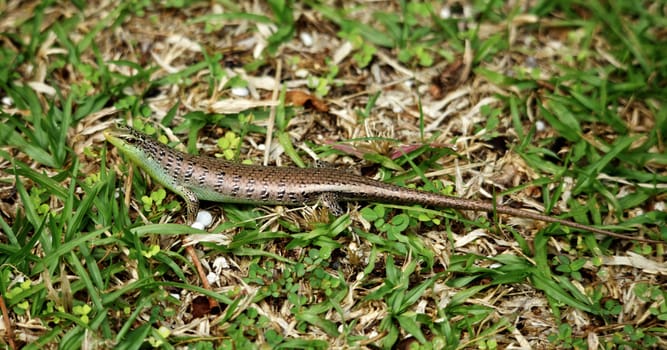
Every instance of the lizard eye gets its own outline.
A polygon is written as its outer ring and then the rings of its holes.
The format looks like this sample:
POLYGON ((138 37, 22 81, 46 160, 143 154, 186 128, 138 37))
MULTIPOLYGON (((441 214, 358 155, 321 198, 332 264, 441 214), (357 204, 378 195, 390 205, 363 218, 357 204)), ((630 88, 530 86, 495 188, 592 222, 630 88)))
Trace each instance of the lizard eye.
POLYGON ((124 141, 128 143, 129 144, 134 145, 142 143, 143 139, 142 135, 132 129, 129 129, 129 132, 123 136, 124 141))
POLYGON ((135 144, 139 143, 139 139, 134 135, 124 135, 123 138, 123 140, 129 144, 135 144))

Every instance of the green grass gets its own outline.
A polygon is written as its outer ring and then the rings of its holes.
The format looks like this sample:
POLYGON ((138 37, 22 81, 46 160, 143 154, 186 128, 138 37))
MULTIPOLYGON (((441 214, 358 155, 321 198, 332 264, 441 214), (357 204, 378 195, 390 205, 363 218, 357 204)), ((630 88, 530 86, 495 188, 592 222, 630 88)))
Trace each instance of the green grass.
MULTIPOLYGON (((223 13, 211 11, 208 3, 129 1, 98 10, 82 2, 62 4, 43 1, 26 17, 10 3, 1 7, 0 97, 4 98, 0 118, 0 292, 9 312, 14 337, 1 339, 3 348, 80 348, 84 342, 100 348, 190 347, 194 349, 383 347, 418 346, 426 349, 503 348, 522 339, 535 347, 586 348, 592 336, 605 348, 646 348, 664 343, 667 287, 655 272, 665 273, 664 246, 601 238, 551 225, 538 231, 534 223, 432 208, 366 203, 350 206, 350 213, 336 219, 323 210, 205 204, 221 220, 206 234, 183 225, 183 200, 159 187, 102 141, 101 130, 117 120, 132 120, 135 126, 191 153, 217 154, 260 165, 269 123, 273 123, 273 162, 303 166, 310 163, 306 148, 324 159, 397 184, 445 194, 484 199, 486 192, 504 200, 541 203, 547 213, 620 232, 664 240, 667 235, 664 201, 667 194, 667 114, 664 90, 667 79, 667 46, 662 38, 667 24, 656 4, 615 1, 544 2, 512 8, 500 1, 467 3, 475 18, 460 19, 463 8, 452 7, 453 18, 439 18, 440 6, 402 1, 394 3, 345 2, 343 8, 312 0, 300 5, 269 0, 260 13, 222 0, 223 13), (331 112, 281 104, 273 118, 265 107, 224 115, 208 107, 221 100, 236 101, 229 88, 251 86, 251 77, 274 77, 278 59, 282 60, 282 80, 324 100, 331 112), (183 247, 184 236, 190 238, 214 278, 214 292, 203 288, 183 247), (204 295, 220 303, 221 313, 192 317, 193 298, 204 295), (301 31, 319 34, 315 47, 299 49, 301 31), (345 40, 352 44, 350 53, 337 63, 331 58, 345 40), (406 69, 416 73, 409 86, 400 82, 406 69), (444 113, 449 113, 431 133, 425 130, 444 113), (183 47, 184 38, 198 44, 201 51, 183 47), (477 102, 491 98, 498 102, 476 108, 477 102), (451 102, 435 111, 432 107, 452 96, 451 102), (469 63, 467 79, 457 81, 469 63), (622 260, 632 254, 635 267, 622 260), (265 45, 257 58, 254 45, 265 45)), ((259 98, 266 101, 272 92, 257 88, 259 98)), ((289 88, 281 85, 281 102, 289 88)))

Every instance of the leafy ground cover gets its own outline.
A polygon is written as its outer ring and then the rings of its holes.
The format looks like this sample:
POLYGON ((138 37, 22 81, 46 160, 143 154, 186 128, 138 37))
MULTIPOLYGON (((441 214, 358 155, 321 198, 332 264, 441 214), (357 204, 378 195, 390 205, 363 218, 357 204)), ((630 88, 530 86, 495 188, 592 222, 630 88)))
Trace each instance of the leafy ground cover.
POLYGON ((347 214, 335 219, 324 209, 205 204, 215 222, 204 232, 183 225, 183 201, 154 183, 103 141, 102 131, 120 120, 184 151, 257 164, 308 166, 317 158, 384 181, 460 197, 501 202, 632 235, 663 240, 667 237, 665 201, 667 193, 667 94, 667 8, 660 2, 596 1, 322 2, 136 1, 101 2, 9 1, 0 3, 0 288, 3 306, 2 341, 5 348, 181 348, 204 349, 263 348, 635 348, 666 347, 665 245, 621 240, 510 217, 376 203, 351 204, 347 214), (183 245, 193 243, 214 290, 205 290, 183 245))

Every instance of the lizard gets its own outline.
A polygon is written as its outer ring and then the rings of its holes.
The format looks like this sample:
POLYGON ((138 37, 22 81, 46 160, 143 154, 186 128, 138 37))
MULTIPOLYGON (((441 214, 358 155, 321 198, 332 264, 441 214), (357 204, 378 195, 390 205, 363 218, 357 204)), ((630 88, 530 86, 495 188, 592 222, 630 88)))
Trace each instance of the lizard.
POLYGON ((248 165, 206 156, 195 156, 175 150, 143 133, 129 127, 115 126, 104 131, 106 140, 158 182, 184 199, 186 207, 186 219, 188 223, 194 222, 201 200, 213 202, 293 206, 321 202, 335 217, 344 214, 340 202, 364 201, 400 204, 417 204, 431 207, 494 213, 559 224, 575 229, 627 240, 634 240, 649 243, 665 243, 656 240, 620 234, 556 217, 498 204, 494 202, 462 198, 402 187, 330 167, 299 168, 295 167, 248 165))

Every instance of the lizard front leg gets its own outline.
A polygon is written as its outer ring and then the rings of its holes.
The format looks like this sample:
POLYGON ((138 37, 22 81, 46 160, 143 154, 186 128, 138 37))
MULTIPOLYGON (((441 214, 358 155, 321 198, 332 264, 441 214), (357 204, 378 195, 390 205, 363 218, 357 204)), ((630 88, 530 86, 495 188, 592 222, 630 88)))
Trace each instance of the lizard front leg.
POLYGON ((182 186, 180 186, 174 190, 178 194, 184 199, 186 206, 186 224, 190 225, 195 222, 196 216, 199 210, 199 200, 194 192, 182 186))

